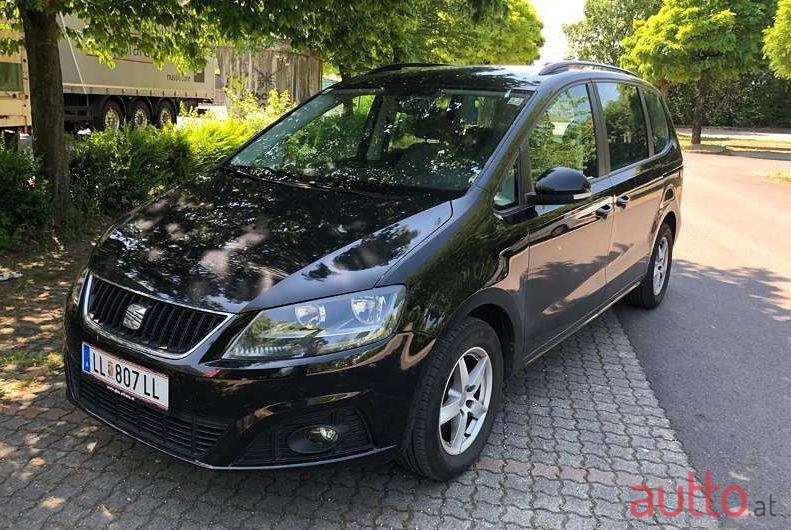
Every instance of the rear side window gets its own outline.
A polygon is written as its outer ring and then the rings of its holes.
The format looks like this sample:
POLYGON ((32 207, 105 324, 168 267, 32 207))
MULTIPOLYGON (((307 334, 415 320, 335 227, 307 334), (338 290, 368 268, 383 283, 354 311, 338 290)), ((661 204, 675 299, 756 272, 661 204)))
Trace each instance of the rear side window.
POLYGON ((598 163, 592 110, 586 87, 580 84, 561 93, 537 121, 531 133, 529 140, 530 174, 534 183, 545 171, 558 167, 568 167, 582 171, 587 176, 593 178, 598 176, 598 163))
POLYGON ((668 122, 666 114, 660 98, 654 91, 643 90, 643 94, 645 99, 651 125, 651 135, 655 153, 662 151, 670 142, 670 134, 668 122))
POLYGON ((648 148, 645 118, 641 101, 636 86, 617 83, 596 83, 604 115, 610 156, 611 172, 648 158, 648 148))

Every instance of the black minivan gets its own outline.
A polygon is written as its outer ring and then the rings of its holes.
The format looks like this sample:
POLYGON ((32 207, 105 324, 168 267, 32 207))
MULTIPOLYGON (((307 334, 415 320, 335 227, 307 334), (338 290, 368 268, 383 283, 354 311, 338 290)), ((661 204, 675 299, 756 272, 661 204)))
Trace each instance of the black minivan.
POLYGON ((560 62, 545 67, 392 65, 331 86, 280 119, 211 171, 137 208, 104 234, 70 295, 65 316, 68 396, 85 411, 128 435, 176 457, 212 469, 276 469, 368 458, 398 459, 427 478, 446 479, 466 469, 482 451, 501 401, 503 381, 623 297, 640 307, 655 308, 665 295, 680 218, 682 157, 664 100, 653 86, 618 68, 583 62, 560 62))

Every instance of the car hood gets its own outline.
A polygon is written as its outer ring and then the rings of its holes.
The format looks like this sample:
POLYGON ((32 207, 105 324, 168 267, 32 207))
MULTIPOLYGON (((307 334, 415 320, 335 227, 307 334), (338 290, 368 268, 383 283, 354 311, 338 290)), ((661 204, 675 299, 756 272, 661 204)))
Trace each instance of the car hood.
POLYGON ((197 178, 138 209, 108 231, 96 247, 90 262, 91 271, 102 278, 165 300, 223 311, 236 312, 274 306, 373 287, 382 274, 451 216, 451 207, 446 197, 429 194, 401 196, 352 193, 243 177, 226 171, 218 171, 211 175, 197 178))

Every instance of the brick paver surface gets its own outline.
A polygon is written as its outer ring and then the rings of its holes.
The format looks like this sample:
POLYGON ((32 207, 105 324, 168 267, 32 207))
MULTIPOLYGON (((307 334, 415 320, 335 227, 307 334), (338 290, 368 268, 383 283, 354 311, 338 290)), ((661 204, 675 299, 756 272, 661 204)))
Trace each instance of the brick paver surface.
POLYGON ((504 401, 487 448, 475 468, 449 483, 436 483, 417 478, 394 464, 363 468, 356 464, 288 473, 239 472, 215 473, 184 464, 130 440, 80 413, 66 401, 61 379, 29 400, 8 400, 0 406, 0 527, 26 528, 47 527, 102 527, 132 528, 221 527, 337 528, 350 527, 435 528, 497 527, 502 528, 591 528, 608 529, 665 525, 672 528, 712 527, 716 521, 710 517, 634 518, 629 513, 633 485, 644 483, 653 487, 663 483, 668 491, 685 482, 691 466, 651 388, 629 342, 614 314, 609 312, 508 381, 504 401))

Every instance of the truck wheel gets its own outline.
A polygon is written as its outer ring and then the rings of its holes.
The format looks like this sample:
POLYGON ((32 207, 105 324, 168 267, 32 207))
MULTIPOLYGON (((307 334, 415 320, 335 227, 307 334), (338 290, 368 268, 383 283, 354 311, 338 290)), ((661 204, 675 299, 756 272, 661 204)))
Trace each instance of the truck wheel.
POLYGON ((97 127, 100 130, 118 130, 124 122, 124 112, 120 104, 113 100, 106 100, 103 104, 98 118, 97 127))
POLYGON ((131 115, 131 123, 136 128, 145 127, 151 123, 151 113, 147 103, 141 100, 137 100, 132 104, 131 115))
POLYGON ((176 113, 174 105, 169 100, 161 100, 157 107, 156 118, 156 122, 159 127, 163 127, 169 124, 175 124, 176 120, 176 113))

